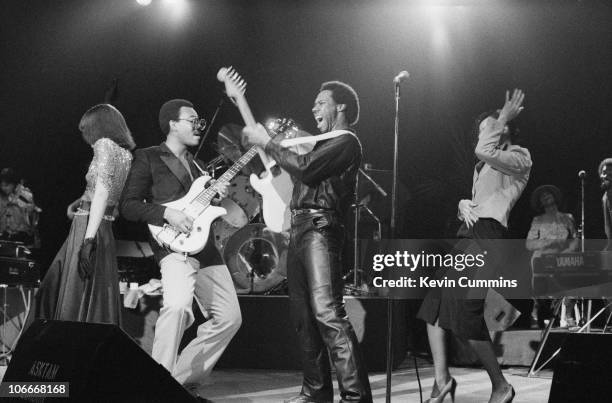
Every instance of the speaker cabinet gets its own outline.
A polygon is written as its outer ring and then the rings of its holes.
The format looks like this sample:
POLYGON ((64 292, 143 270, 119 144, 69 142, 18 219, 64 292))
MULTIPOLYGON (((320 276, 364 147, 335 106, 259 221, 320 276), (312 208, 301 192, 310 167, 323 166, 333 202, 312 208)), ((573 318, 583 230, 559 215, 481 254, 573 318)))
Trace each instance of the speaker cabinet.
POLYGON ((57 401, 88 402, 191 402, 197 401, 179 383, 174 380, 166 369, 155 361, 126 335, 121 329, 114 325, 58 321, 37 320, 27 330, 19 341, 2 382, 69 382, 69 399, 58 398, 57 401))
POLYGON ((587 334, 576 333, 569 334, 562 347, 560 355, 554 367, 554 372, 549 399, 549 403, 581 403, 585 402, 594 403, 611 401, 612 380, 612 334, 587 334))

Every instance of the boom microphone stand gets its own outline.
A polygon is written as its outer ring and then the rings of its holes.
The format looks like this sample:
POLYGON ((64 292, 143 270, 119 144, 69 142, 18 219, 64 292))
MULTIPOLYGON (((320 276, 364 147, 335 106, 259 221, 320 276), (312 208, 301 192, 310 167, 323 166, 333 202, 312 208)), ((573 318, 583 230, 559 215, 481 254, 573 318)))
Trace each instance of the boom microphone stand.
POLYGON ((350 293, 353 295, 358 295, 363 294, 361 287, 363 283, 362 272, 359 268, 360 255, 359 252, 359 224, 362 208, 377 224, 377 229, 378 233, 376 237, 379 241, 380 240, 382 229, 381 221, 364 203, 359 202, 359 194, 360 174, 371 183, 378 192, 384 197, 388 196, 387 192, 362 169, 359 168, 356 179, 355 203, 350 207, 354 208, 354 234, 353 245, 354 249, 353 258, 353 270, 343 278, 346 280, 352 273, 353 279, 353 283, 350 287, 350 293))

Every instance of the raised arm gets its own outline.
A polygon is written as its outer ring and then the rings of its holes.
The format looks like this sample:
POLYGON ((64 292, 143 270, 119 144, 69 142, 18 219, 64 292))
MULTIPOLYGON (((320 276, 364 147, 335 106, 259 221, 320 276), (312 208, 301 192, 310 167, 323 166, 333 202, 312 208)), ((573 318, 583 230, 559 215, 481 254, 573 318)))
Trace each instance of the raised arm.
POLYGON ((272 157, 278 164, 293 176, 306 185, 313 186, 330 177, 339 175, 354 163, 359 161, 361 154, 361 146, 358 139, 352 134, 343 134, 339 136, 322 142, 309 153, 304 155, 299 155, 288 148, 284 148, 279 144, 282 139, 276 138, 268 142, 265 148, 266 153, 272 157))
POLYGON ((521 175, 529 171, 532 164, 529 152, 525 149, 518 147, 511 147, 507 150, 500 148, 500 140, 508 123, 519 115, 523 108, 522 104, 525 96, 521 90, 515 89, 511 95, 506 90, 505 102, 500 112, 497 120, 490 117, 484 120, 481 124, 478 143, 474 152, 478 158, 496 169, 508 175, 521 175))
POLYGON ((529 171, 532 165, 531 157, 527 149, 517 147, 513 147, 507 150, 504 150, 498 147, 501 135, 506 125, 502 122, 489 117, 483 122, 475 152, 476 157, 498 170, 508 175, 520 175, 529 171))

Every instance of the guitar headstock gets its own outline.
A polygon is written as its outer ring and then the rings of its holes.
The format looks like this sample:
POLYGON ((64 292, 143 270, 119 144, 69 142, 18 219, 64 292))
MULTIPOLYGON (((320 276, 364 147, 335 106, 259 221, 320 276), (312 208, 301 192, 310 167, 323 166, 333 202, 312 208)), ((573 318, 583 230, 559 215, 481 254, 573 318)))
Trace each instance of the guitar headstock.
POLYGON ((235 102, 239 98, 244 97, 245 92, 246 88, 246 81, 230 66, 229 68, 223 67, 219 70, 217 74, 217 78, 219 81, 224 83, 227 96, 235 102))
POLYGON ((299 129, 295 121, 289 118, 278 118, 268 121, 266 127, 271 136, 271 137, 275 137, 281 133, 285 138, 295 138, 299 129))

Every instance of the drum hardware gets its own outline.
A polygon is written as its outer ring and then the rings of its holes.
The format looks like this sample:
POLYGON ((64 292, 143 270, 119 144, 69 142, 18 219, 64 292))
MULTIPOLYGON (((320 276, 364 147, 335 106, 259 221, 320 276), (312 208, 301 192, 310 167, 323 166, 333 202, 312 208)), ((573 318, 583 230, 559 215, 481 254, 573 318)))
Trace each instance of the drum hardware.
POLYGON ((8 365, 9 357, 8 359, 9 352, 5 343, 6 337, 6 330, 8 309, 7 298, 7 290, 8 286, 5 284, 0 284, 0 287, 3 291, 3 302, 2 309, 3 317, 2 340, 1 346, 0 359, 5 363, 3 364, 8 365))
MULTIPOLYGON (((380 240, 382 232, 381 220, 368 208, 366 204, 360 202, 351 205, 354 211, 353 258, 353 270, 343 277, 345 281, 352 276, 352 284, 345 286, 345 290, 351 295, 370 295, 367 284, 364 281, 364 272, 359 267, 359 224, 363 210, 377 223, 377 231, 374 237, 376 240, 380 240)), ((356 179, 355 198, 357 201, 359 194, 360 174, 369 181, 380 194, 384 197, 388 195, 380 185, 363 170, 360 167, 356 179)), ((365 165, 371 167, 370 163, 365 165)))
POLYGON ((210 176, 215 177, 216 171, 217 170, 219 169, 228 166, 226 165, 224 156, 220 155, 219 156, 211 160, 204 165, 204 170, 208 172, 209 172, 210 176))
POLYGON ((279 287, 286 278, 286 263, 289 238, 288 233, 275 233, 260 222, 243 227, 230 237, 224 249, 223 257, 234 280, 238 293, 244 293, 255 294, 269 292, 279 287))
POLYGON ((391 173, 393 172, 392 170, 374 169, 371 163, 364 163, 364 168, 362 169, 366 172, 383 173, 391 173))
POLYGON ((5 366, 9 363, 12 353, 16 346, 24 329, 26 321, 30 312, 33 293, 33 289, 31 288, 24 289, 24 285, 18 285, 17 288, 21 295, 24 307, 23 322, 18 319, 17 323, 15 324, 12 318, 10 322, 15 326, 18 331, 17 335, 10 346, 8 344, 6 330, 9 323, 8 318, 9 312, 8 310, 9 306, 7 298, 9 284, 0 284, 0 288, 2 291, 2 305, 1 312, 3 316, 2 323, 2 331, 0 337, 0 363, 5 366))
POLYGON ((231 236, 250 222, 260 213, 261 209, 260 200, 257 194, 251 187, 247 176, 237 175, 230 183, 228 190, 228 196, 221 201, 221 206, 227 209, 227 214, 221 217, 213 223, 213 231, 215 245, 223 257, 225 245, 231 236))
POLYGON ((32 251, 22 242, 0 240, 0 256, 7 257, 19 258, 26 257, 32 255, 32 251))
POLYGON ((40 280, 40 273, 37 262, 31 259, 14 257, 0 257, 0 284, 5 284, 8 286, 22 286, 22 285, 34 287, 38 287, 40 280))

